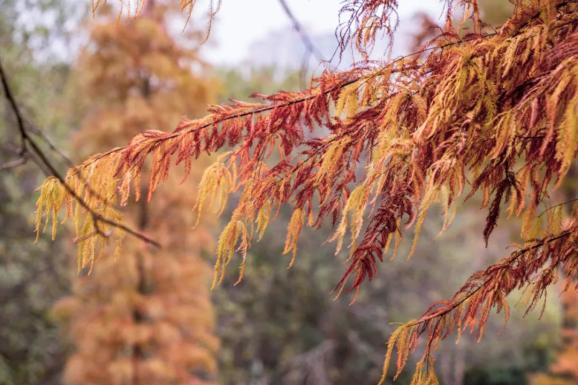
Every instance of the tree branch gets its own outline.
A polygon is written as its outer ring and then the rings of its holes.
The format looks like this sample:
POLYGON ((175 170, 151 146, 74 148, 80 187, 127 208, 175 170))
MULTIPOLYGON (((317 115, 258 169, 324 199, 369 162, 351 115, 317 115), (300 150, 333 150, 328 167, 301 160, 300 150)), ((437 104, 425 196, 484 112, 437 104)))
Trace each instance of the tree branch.
POLYGON ((279 0, 279 2, 284 11, 290 20, 295 31, 300 37, 307 52, 311 55, 315 57, 318 62, 325 66, 327 62, 323 57, 321 53, 314 44, 313 42, 289 7, 286 0, 279 0))
MULTIPOLYGON (((93 210, 78 194, 72 187, 67 184, 64 178, 50 161, 36 142, 29 133, 26 126, 24 117, 9 85, 7 75, 0 61, 0 79, 5 97, 15 117, 20 137, 20 148, 19 153, 22 164, 28 158, 32 159, 47 175, 55 177, 62 185, 69 194, 86 210, 90 213, 97 233, 104 237, 109 237, 99 227, 100 222, 119 229, 147 243, 156 247, 161 247, 158 242, 139 232, 123 224, 101 215, 93 210)), ((8 167, 13 167, 17 160, 7 163, 13 163, 8 167)), ((7 165, 3 165, 1 169, 5 169, 7 165)), ((54 146, 50 143, 51 147, 54 146)))

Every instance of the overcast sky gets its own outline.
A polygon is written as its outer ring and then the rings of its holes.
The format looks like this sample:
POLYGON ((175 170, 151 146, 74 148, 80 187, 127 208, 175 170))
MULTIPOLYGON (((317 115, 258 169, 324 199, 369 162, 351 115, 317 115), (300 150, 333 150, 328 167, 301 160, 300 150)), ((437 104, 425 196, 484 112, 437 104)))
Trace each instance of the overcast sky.
MULTIPOLYGON (((267 37, 267 33, 291 25, 278 0, 222 0, 222 6, 217 16, 211 39, 211 48, 205 51, 209 60, 216 64, 235 64, 245 59, 252 44, 267 37)), ((338 24, 338 13, 342 0, 286 0, 295 15, 310 32, 315 34, 332 33, 338 24)), ((436 18, 440 16, 441 12, 440 1, 436 0, 400 0, 399 14, 401 22, 410 22, 410 17, 419 11, 426 11, 436 18)))
MULTIPOLYGON (((300 43, 298 35, 291 29, 291 23, 278 0, 222 0, 222 5, 215 19, 210 38, 203 53, 204 57, 214 65, 234 66, 247 61, 260 63, 250 53, 255 54, 251 49, 263 42, 276 42, 280 32, 284 38, 269 56, 281 53, 292 36, 286 36, 285 33, 294 33, 295 41, 300 43)), ((286 0, 293 13, 314 40, 332 35, 339 23, 339 12, 344 0, 286 0)), ((425 11, 435 18, 439 18, 442 13, 442 0, 401 0, 398 8, 400 19, 400 35, 419 28, 411 18, 418 12, 425 11)), ((78 33, 73 34, 70 42, 55 40, 50 48, 50 53, 66 61, 75 56, 79 48, 84 43, 85 35, 80 22, 78 33)), ((194 10, 192 23, 198 22, 204 24, 202 14, 207 11, 207 5, 210 0, 200 0, 194 10)), ((39 16, 29 12, 30 19, 42 21, 51 15, 45 12, 39 16)), ((175 34, 181 33, 185 22, 181 20, 175 24, 175 34)), ((90 2, 90 0, 67 0, 73 5, 90 2)), ((287 46, 287 54, 294 54, 296 48, 287 46)), ((77 7, 81 15, 82 7, 77 7)), ((201 29, 205 26, 199 25, 201 29)))

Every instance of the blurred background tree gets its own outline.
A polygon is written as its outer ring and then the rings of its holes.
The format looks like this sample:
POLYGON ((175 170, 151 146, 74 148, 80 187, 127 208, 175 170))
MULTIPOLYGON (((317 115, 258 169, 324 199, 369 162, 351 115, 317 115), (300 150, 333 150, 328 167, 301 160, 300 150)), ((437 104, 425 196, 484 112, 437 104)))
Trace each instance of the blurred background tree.
MULTIPOLYGON (((147 185, 136 185, 143 198, 130 207, 134 228, 151 233, 162 243, 162 249, 153 249, 133 239, 125 239, 119 257, 97 263, 93 272, 84 271, 75 283, 74 294, 56 304, 55 314, 69 321, 67 328, 73 343, 73 352, 66 365, 63 382, 76 385, 155 384, 214 384, 216 379, 216 355, 218 340, 213 333, 214 318, 209 291, 211 270, 200 254, 211 244, 206 221, 192 234, 194 193, 184 194, 176 187, 186 179, 197 177, 203 165, 195 162, 190 171, 184 170, 171 176, 158 200, 147 202, 147 185)), ((84 101, 80 115, 85 116, 80 129, 74 138, 74 147, 80 157, 121 144, 140 132, 174 126, 183 115, 198 116, 213 99, 215 84, 206 73, 207 68, 200 58, 196 48, 179 44, 169 31, 168 21, 179 15, 172 6, 174 2, 148 1, 140 16, 119 21, 116 10, 106 9, 96 17, 90 29, 89 43, 81 55, 75 70, 79 99, 84 101)), ((198 40, 199 34, 189 31, 183 38, 190 44, 198 40)))
MULTIPOLYGON (((57 327, 49 318, 49 310, 55 300, 69 291, 67 283, 70 275, 69 254, 60 241, 54 242, 43 236, 35 243, 29 220, 34 207, 31 197, 44 176, 40 170, 28 160, 18 160, 19 139, 14 117, 3 100, 0 105, 0 244, 0 342, 0 384, 58 384, 64 355, 64 350, 57 327)), ((66 149, 66 139, 71 126, 69 117, 64 113, 66 86, 70 71, 67 59, 70 37, 78 20, 86 9, 75 1, 63 0, 0 0, 0 59, 6 72, 10 74, 11 86, 17 98, 25 102, 27 116, 38 122, 43 132, 35 132, 43 148, 52 158, 63 160, 54 153, 46 141, 47 137, 61 149, 66 149), (31 10, 27 16, 22 10, 27 7, 31 10), (57 50, 53 44, 54 40, 60 42, 57 50)))

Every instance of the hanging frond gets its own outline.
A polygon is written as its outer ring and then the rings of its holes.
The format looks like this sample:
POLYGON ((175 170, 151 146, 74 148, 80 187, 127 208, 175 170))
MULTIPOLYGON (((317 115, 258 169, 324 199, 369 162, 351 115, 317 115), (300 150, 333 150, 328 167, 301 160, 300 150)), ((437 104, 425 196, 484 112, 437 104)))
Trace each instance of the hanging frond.
POLYGON ((297 243, 304 221, 303 210, 297 207, 294 211, 290 219, 288 226, 288 231, 285 243, 283 252, 284 254, 291 253, 291 259, 288 267, 292 267, 295 261, 297 252, 297 243))
MULTIPOLYGON (((562 270, 573 280, 578 279, 578 228, 575 221, 567 221, 559 233, 529 242, 519 248, 509 256, 483 270, 473 274, 452 298, 434 305, 419 318, 400 325, 391 336, 389 341, 380 385, 384 383, 387 377, 393 353, 397 354, 395 378, 399 375, 407 363, 407 358, 410 352, 422 347, 423 352, 416 369, 416 375, 420 376, 420 364, 433 362, 433 354, 441 341, 454 332, 458 339, 464 331, 477 332, 480 339, 483 335, 487 321, 492 311, 502 312, 507 321, 509 317, 509 307, 506 297, 514 290, 526 290, 529 294, 526 313, 533 309, 545 300, 547 288, 565 276, 561 275, 562 270)), ((415 383, 421 385, 428 385, 436 383, 432 374, 427 374, 415 383)))

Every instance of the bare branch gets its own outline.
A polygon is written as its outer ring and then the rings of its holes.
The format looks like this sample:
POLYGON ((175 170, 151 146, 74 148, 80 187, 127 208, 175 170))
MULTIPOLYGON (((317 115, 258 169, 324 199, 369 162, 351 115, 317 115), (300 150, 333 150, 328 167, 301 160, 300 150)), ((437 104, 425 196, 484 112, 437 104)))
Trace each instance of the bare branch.
POLYGON ((578 198, 572 198, 574 199, 567 200, 565 201, 549 207, 547 208, 538 215, 538 217, 541 217, 548 212, 559 207, 567 205, 578 201, 578 198))
MULTIPOLYGON (((21 140, 19 154, 22 159, 30 158, 48 175, 55 177, 72 197, 86 210, 90 213, 98 233, 99 225, 97 224, 102 223, 117 228, 147 243, 156 247, 161 247, 158 242, 139 232, 123 224, 110 219, 101 215, 93 210, 78 194, 72 187, 67 184, 64 178, 56 168, 50 161, 36 142, 29 133, 26 125, 26 121, 20 109, 12 91, 9 85, 6 73, 0 62, 0 77, 5 97, 9 105, 15 116, 21 140), (32 156, 25 156, 28 154, 32 156)), ((49 146, 57 148, 50 143, 49 146)))
POLYGON ((10 169, 18 167, 22 165, 26 164, 28 159, 26 155, 24 153, 24 155, 20 157, 0 165, 0 171, 10 170, 10 169))
POLYGON ((317 61, 326 67, 327 61, 323 57, 321 53, 314 44, 309 36, 303 28, 301 24, 289 7, 286 0, 279 0, 279 2, 292 24, 292 26, 295 31, 300 37, 308 53, 316 58, 317 61))

